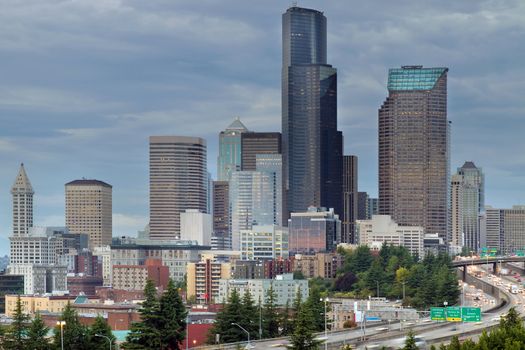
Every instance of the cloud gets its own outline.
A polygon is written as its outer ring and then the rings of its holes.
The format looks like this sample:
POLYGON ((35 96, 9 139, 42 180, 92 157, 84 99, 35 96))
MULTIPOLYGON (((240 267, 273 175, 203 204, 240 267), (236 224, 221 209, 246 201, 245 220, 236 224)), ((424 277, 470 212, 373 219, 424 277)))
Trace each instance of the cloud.
POLYGON ((149 218, 144 216, 136 215, 130 215, 119 213, 113 213, 113 236, 136 236, 137 231, 142 230, 149 223, 149 218))

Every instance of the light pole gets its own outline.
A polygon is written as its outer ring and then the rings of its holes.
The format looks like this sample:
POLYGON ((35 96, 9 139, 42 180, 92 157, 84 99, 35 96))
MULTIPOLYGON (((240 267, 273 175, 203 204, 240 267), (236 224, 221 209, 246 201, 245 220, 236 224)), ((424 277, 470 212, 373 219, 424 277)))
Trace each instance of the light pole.
POLYGON ((403 302, 404 304, 405 296, 405 289, 406 281, 404 281, 402 282, 403 290, 403 302))
POLYGON ((247 330, 237 323, 231 323, 231 325, 234 325, 238 327, 247 334, 248 344, 247 344, 250 349, 251 347, 250 338, 250 334, 247 330))
POLYGON ((112 350, 112 340, 107 336, 99 334, 96 334, 93 336, 98 337, 99 337, 107 339, 109 343, 109 350, 112 350))
POLYGON ((327 349, 327 339, 328 341, 327 332, 327 304, 329 301, 330 300, 326 297, 319 300, 322 302, 324 302, 324 317, 325 335, 325 350, 327 349))
POLYGON ((447 323, 447 308, 448 302, 446 301, 443 302, 444 308, 445 323, 446 321, 447 323))
POLYGON ((64 345, 63 332, 63 328, 66 324, 66 322, 64 321, 57 321, 57 325, 60 327, 61 337, 61 350, 64 350, 64 345))
POLYGON ((259 296, 259 340, 263 339, 262 338, 262 306, 261 299, 259 296))

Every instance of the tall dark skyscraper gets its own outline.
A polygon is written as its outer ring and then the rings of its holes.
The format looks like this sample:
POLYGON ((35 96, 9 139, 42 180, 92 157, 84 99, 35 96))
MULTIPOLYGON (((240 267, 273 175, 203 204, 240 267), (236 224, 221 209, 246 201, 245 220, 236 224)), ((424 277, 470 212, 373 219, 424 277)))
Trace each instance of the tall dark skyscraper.
POLYGON ((447 76, 448 68, 424 68, 420 66, 405 66, 401 68, 389 70, 388 83, 389 94, 379 111, 379 213, 391 216, 399 225, 416 225, 424 227, 426 233, 436 234, 446 240, 448 228, 449 158, 447 108, 447 76))
POLYGON ((282 23, 283 56, 282 71, 282 130, 284 173, 287 204, 289 212, 303 212, 310 206, 334 208, 337 214, 342 214, 342 169, 343 165, 342 152, 342 133, 337 130, 337 73, 335 68, 327 64, 327 30, 326 17, 319 11, 292 6, 283 14, 282 23))
POLYGON ((245 132, 241 134, 241 170, 246 171, 256 171, 256 155, 261 154, 281 154, 281 133, 275 132, 245 132))
POLYGON ((358 208, 358 157, 353 155, 345 155, 343 158, 343 204, 341 241, 345 243, 355 243, 355 221, 357 220, 358 208))

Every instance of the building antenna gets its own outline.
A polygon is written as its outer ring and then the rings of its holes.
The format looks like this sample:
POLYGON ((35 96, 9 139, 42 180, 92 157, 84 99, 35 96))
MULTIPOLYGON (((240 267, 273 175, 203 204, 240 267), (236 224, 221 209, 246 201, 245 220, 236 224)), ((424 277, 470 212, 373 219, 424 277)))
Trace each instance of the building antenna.
POLYGON ((297 7, 298 6, 298 2, 297 1, 293 1, 292 3, 292 7, 297 7))

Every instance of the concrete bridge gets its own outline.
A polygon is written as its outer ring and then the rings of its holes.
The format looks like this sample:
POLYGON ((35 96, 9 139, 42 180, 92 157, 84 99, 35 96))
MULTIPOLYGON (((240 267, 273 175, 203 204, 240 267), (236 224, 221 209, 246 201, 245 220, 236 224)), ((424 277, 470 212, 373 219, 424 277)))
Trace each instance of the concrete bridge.
POLYGON ((498 264, 504 264, 512 262, 518 262, 525 263, 525 257, 513 256, 502 256, 500 257, 491 257, 470 259, 453 261, 452 263, 452 267, 457 268, 462 268, 463 272, 462 276, 462 280, 465 281, 467 273, 467 267, 475 265, 483 265, 492 264, 494 272, 498 271, 498 264))

